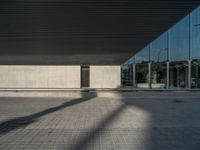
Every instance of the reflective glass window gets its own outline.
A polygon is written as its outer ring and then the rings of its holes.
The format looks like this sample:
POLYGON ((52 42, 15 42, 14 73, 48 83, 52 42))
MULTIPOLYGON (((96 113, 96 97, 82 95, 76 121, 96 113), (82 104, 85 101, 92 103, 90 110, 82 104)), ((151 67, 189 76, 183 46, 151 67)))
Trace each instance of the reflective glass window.
POLYGON ((150 53, 149 46, 146 47, 140 51, 135 55, 135 63, 140 63, 149 62, 150 53))
POLYGON ((124 87, 129 86, 133 86, 133 65, 129 64, 130 65, 123 65, 121 69, 121 82, 122 86, 126 86, 124 87))
POLYGON ((172 62, 174 63, 170 63, 170 87, 173 88, 187 88, 188 86, 188 62, 172 62))
POLYGON ((200 60, 193 60, 191 64, 191 87, 194 88, 200 88, 200 60))
POLYGON ((181 61, 188 60, 189 58, 189 17, 187 16, 175 25, 175 26, 171 28, 169 32, 170 32, 170 48, 169 46, 170 54, 170 60, 173 61, 181 61))
POLYGON ((167 79, 166 76, 167 70, 166 63, 153 63, 151 66, 151 87, 154 88, 164 88, 166 87, 166 83, 167 79))
POLYGON ((162 62, 168 60, 168 37, 167 32, 163 34, 158 38, 154 41, 152 42, 151 47, 151 61, 154 62, 162 62))
POLYGON ((148 64, 146 63, 142 63, 144 64, 136 64, 136 67, 135 72, 136 70, 135 79, 136 87, 139 88, 149 88, 148 79, 149 74, 148 69, 148 64))
POLYGON ((123 65, 132 64, 136 63, 135 62, 135 56, 132 57, 126 61, 123 65))
POLYGON ((196 10, 191 13, 191 55, 192 59, 200 59, 200 8, 199 6, 196 10))

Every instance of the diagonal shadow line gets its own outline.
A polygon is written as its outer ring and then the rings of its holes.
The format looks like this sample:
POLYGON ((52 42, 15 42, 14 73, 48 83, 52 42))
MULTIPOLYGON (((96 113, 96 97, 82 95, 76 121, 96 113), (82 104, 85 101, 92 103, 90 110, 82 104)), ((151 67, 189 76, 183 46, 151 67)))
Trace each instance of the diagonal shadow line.
POLYGON ((74 145, 73 145, 68 149, 73 150, 80 150, 87 149, 87 147, 97 138, 97 134, 98 135, 104 130, 105 130, 106 127, 115 120, 117 116, 119 116, 120 113, 126 108, 126 104, 123 104, 118 107, 104 119, 98 124, 98 126, 93 129, 94 130, 89 131, 89 134, 84 136, 80 140, 76 142, 78 144, 74 145))
POLYGON ((48 114, 53 113, 60 110, 64 109, 64 108, 78 104, 92 99, 92 98, 96 97, 96 93, 94 92, 88 94, 86 93, 82 93, 82 97, 81 98, 73 99, 58 106, 50 108, 47 109, 34 114, 22 117, 18 117, 13 119, 8 120, 4 122, 0 123, 0 135, 3 134, 5 134, 9 132, 18 128, 24 127, 32 123, 37 121, 37 119, 48 114))

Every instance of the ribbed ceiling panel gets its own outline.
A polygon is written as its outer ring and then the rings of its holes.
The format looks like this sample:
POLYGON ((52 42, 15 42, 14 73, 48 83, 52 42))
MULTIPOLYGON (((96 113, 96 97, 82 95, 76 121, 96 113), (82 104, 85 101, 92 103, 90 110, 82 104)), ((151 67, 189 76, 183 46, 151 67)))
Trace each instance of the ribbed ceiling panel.
POLYGON ((107 65, 121 64, 132 55, 149 43, 200 4, 200 0, 135 0, 137 1, 131 0, 87 0, 29 0, 0 0, 0 56, 1 54, 0 64, 63 64, 78 64, 109 64, 107 65))

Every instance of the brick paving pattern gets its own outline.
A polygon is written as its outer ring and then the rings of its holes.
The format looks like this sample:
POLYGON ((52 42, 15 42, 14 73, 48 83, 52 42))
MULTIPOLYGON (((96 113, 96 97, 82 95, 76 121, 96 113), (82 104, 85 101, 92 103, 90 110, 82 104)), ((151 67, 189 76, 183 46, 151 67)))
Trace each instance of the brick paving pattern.
POLYGON ((200 100, 199 96, 192 96, 191 94, 187 96, 169 96, 160 94, 152 96, 140 95, 130 97, 97 97, 95 93, 79 98, 13 98, 0 98, 0 150, 19 150, 23 149, 40 150, 119 150, 197 150, 200 146, 200 100))

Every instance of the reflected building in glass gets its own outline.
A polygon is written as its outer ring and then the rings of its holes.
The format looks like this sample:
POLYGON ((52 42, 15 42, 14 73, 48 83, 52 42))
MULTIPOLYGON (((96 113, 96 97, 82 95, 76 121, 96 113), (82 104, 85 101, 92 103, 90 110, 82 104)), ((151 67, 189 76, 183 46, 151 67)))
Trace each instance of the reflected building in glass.
POLYGON ((137 53, 131 58, 122 65, 122 83, 123 87, 148 88, 200 88, 200 7, 196 8, 196 9, 181 20, 171 28, 156 39, 144 48, 137 53))

